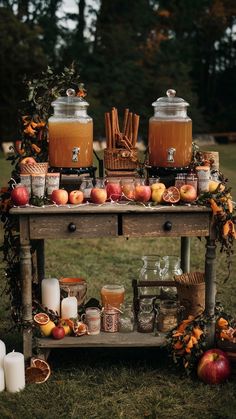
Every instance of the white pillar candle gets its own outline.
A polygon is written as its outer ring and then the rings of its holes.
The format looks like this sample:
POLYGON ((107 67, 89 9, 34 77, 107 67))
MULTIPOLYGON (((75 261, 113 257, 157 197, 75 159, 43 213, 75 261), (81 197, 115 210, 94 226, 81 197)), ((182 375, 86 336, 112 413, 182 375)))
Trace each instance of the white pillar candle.
POLYGON ((5 378, 6 390, 12 393, 14 393, 24 389, 25 385, 25 372, 24 357, 22 353, 16 352, 12 352, 8 353, 4 358, 4 368, 5 378))
POLYGON ((42 302, 43 306, 48 308, 48 309, 58 313, 59 316, 60 314, 60 288, 58 279, 54 278, 50 278, 48 279, 44 279, 43 278, 41 287, 42 293, 42 302))
POLYGON ((1 339, 0 341, 0 368, 3 368, 3 360, 6 354, 6 348, 5 344, 1 339))
POLYGON ((0 392, 2 392, 5 388, 5 381, 4 372, 3 368, 0 367, 0 392))
POLYGON ((61 317, 64 318, 77 318, 77 298, 74 296, 70 296, 72 297, 67 297, 62 300, 61 307, 61 317))

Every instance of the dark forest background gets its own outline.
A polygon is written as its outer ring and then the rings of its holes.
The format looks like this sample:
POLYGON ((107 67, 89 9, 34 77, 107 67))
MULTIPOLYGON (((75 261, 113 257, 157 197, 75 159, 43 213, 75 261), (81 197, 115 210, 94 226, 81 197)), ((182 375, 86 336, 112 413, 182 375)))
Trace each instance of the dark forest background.
POLYGON ((157 97, 163 96, 168 88, 175 88, 177 95, 183 97, 191 104, 189 112, 193 120, 193 133, 232 131, 236 131, 236 0, 103 0, 87 4, 86 0, 77 0, 77 13, 60 15, 63 5, 61 0, 40 1, 36 0, 0 0, 0 141, 13 141, 17 139, 17 112, 20 101, 25 95, 23 82, 25 76, 29 80, 50 65, 59 71, 75 62, 81 79, 88 91, 89 113, 94 119, 96 139, 104 135, 104 112, 115 106, 121 111, 126 107, 141 115, 141 132, 146 139, 147 121, 153 112, 151 104, 157 97), (70 29, 64 25, 67 19, 74 23, 74 29, 70 29))

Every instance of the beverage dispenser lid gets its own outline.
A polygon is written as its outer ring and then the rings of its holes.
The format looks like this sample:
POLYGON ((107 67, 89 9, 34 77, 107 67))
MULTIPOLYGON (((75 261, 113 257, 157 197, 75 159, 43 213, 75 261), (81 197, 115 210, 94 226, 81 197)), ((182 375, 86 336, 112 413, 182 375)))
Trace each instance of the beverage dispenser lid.
POLYGON ((155 102, 152 103, 152 106, 157 107, 163 108, 172 107, 179 107, 184 108, 188 106, 190 104, 183 99, 176 96, 176 91, 173 89, 169 89, 166 91, 166 95, 167 96, 158 98, 155 102))
POLYGON ((81 108, 88 107, 89 105, 89 103, 82 97, 76 96, 75 94, 75 90, 71 88, 69 88, 68 90, 67 88, 66 95, 68 96, 61 96, 57 98, 53 103, 52 101, 52 106, 54 107, 58 105, 61 105, 67 107, 81 108))

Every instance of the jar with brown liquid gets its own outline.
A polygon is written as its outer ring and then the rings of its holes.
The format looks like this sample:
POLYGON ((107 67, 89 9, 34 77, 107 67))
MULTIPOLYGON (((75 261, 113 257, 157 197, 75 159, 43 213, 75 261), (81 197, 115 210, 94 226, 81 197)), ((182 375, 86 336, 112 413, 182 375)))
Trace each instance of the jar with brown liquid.
POLYGON ((150 118, 149 123, 148 145, 149 147, 149 165, 161 168, 187 168, 191 162, 192 154, 192 122, 187 113, 187 107, 190 105, 183 99, 175 96, 176 90, 170 89, 166 91, 167 97, 161 97, 155 101, 152 105, 154 108, 154 116, 150 118))

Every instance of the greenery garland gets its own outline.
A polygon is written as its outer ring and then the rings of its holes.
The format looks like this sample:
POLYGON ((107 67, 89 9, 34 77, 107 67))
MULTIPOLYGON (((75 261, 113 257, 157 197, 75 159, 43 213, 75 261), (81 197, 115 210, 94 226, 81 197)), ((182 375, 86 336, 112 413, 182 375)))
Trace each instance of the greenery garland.
MULTIPOLYGON (((50 66, 39 77, 25 82, 27 90, 27 97, 21 104, 21 108, 19 111, 19 122, 21 138, 15 142, 14 153, 7 158, 11 163, 13 167, 8 187, 0 189, 1 222, 3 222, 4 234, 3 246, 0 249, 3 253, 3 258, 5 265, 6 286, 4 290, 10 298, 11 306, 11 314, 14 322, 19 328, 24 327, 22 322, 21 303, 21 291, 22 287, 20 275, 20 261, 19 257, 20 241, 16 217, 12 216, 9 212, 12 205, 10 195, 12 188, 12 184, 20 180, 19 175, 20 173, 19 164, 22 159, 29 156, 33 157, 38 162, 44 162, 48 160, 48 146, 47 125, 49 117, 52 113, 51 104, 57 97, 63 96, 68 88, 73 88, 78 94, 82 96, 84 91, 82 83, 79 83, 79 76, 73 63, 69 68, 65 67, 63 71, 58 75, 50 66)), ((42 205, 42 202, 33 199, 33 205, 42 205)), ((33 245, 31 250, 32 254, 35 252, 33 245)))

